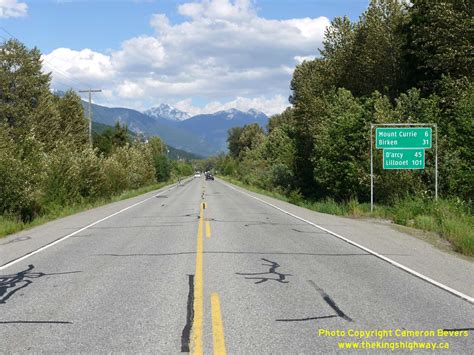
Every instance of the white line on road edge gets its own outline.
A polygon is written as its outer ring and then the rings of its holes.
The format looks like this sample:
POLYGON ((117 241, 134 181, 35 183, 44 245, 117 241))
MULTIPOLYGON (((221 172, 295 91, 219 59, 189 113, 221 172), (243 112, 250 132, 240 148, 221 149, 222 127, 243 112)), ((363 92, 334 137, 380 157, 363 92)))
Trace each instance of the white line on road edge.
POLYGON ((288 215, 300 220, 332 235, 342 240, 367 252, 372 255, 393 265, 398 268, 423 280, 446 291, 471 303, 474 303, 474 298, 463 293, 453 289, 418 272, 395 261, 361 245, 325 228, 287 211, 268 202, 250 194, 221 181, 219 182, 228 187, 272 207, 288 215))
POLYGON ((90 224, 72 233, 58 239, 37 249, 7 263, 1 266, 0 267, 0 271, 5 269, 11 266, 28 258, 29 257, 47 249, 75 235, 85 230, 106 220, 123 212, 139 205, 162 194, 171 190, 178 185, 172 184, 174 185, 152 196, 125 208, 122 209, 112 214, 90 224))

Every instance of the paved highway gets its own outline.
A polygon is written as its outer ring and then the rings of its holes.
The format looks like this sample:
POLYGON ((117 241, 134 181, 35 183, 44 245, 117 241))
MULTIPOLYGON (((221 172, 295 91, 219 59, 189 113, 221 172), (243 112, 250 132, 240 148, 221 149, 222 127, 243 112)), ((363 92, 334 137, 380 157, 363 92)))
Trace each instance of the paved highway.
MULTIPOLYGON (((389 346, 424 346, 428 343, 448 344, 450 353, 469 353, 474 347, 474 311, 472 303, 429 283, 326 232, 248 196, 219 181, 205 181, 202 177, 162 192, 141 198, 142 202, 70 236, 85 225, 73 225, 62 240, 16 262, 5 265, 15 253, 20 253, 22 238, 18 243, 0 242, 2 253, 0 273, 0 352, 87 353, 103 353, 107 352, 169 354, 184 352, 244 354, 295 354, 328 353, 338 351, 341 342, 355 341, 359 346, 374 347, 373 352, 390 352, 389 346), (435 335, 406 334, 402 331, 432 331, 435 335), (367 339, 355 337, 355 331, 371 332, 367 339), (437 337, 439 329, 453 332, 449 336, 437 337)), ((49 238, 43 227, 44 241, 49 238)))

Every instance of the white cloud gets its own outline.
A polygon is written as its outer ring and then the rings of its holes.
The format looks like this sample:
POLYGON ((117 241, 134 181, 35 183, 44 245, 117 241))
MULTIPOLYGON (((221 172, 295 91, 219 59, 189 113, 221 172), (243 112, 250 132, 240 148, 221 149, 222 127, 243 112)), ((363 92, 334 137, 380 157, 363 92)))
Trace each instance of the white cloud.
POLYGON ((114 78, 117 73, 114 69, 111 62, 111 57, 88 49, 77 51, 66 48, 59 48, 46 55, 42 55, 44 70, 53 72, 53 85, 55 79, 62 80, 66 80, 63 78, 71 78, 72 81, 76 80, 88 82, 106 82, 114 78))
POLYGON ((259 16, 252 0, 202 0, 185 3, 178 6, 179 13, 188 19, 180 23, 172 23, 165 14, 153 14, 150 19, 150 25, 155 31, 153 35, 133 37, 123 42, 121 48, 104 54, 85 49, 81 51, 58 49, 46 56, 49 63, 72 76, 90 80, 113 92, 118 105, 141 106, 147 102, 151 105, 164 102, 185 104, 191 102, 185 99, 196 97, 209 104, 200 108, 190 105, 190 113, 218 108, 228 108, 232 104, 244 108, 252 104, 255 108, 271 114, 286 107, 290 81, 294 66, 304 59, 312 58, 321 44, 325 29, 330 23, 326 17, 279 20, 267 19, 259 16))
POLYGON ((170 24, 169 20, 166 15, 162 14, 153 14, 150 21, 150 26, 155 29, 158 34, 165 33, 170 30, 170 24))
POLYGON ((27 15, 27 9, 28 7, 26 3, 22 2, 18 2, 18 0, 0 0, 0 18, 21 17, 23 17, 27 15))
POLYGON ((294 59, 298 65, 304 62, 305 61, 313 60, 317 57, 315 56, 313 56, 309 55, 311 56, 295 56, 294 59))
POLYGON ((158 39, 151 37, 136 37, 123 42, 121 50, 113 53, 112 56, 113 63, 117 70, 124 72, 147 72, 163 66, 163 62, 165 58, 165 51, 161 43, 158 39))
POLYGON ((143 88, 139 85, 135 83, 126 81, 120 84, 119 85, 117 91, 121 98, 130 99, 138 96, 138 97, 143 95, 144 93, 143 88))
POLYGON ((329 24, 328 19, 324 17, 320 17, 312 20, 312 18, 294 19, 285 21, 288 25, 296 27, 304 38, 315 39, 322 41, 324 34, 324 30, 329 24), (323 29, 323 32, 320 30, 323 29))
POLYGON ((192 99, 187 99, 174 103, 173 106, 192 115, 208 113, 231 109, 232 107, 242 111, 247 111, 251 109, 255 109, 263 112, 268 115, 271 115, 283 112, 289 105, 286 97, 279 95, 275 95, 274 97, 268 98, 262 96, 253 98, 237 97, 233 100, 227 102, 213 101, 202 107, 198 107, 193 104, 192 99))
POLYGON ((192 2, 183 4, 178 7, 179 13, 185 16, 190 17, 196 20, 206 18, 210 19, 233 20, 256 16, 255 15, 251 0, 235 0, 234 3, 227 0, 204 0, 200 2, 192 2))

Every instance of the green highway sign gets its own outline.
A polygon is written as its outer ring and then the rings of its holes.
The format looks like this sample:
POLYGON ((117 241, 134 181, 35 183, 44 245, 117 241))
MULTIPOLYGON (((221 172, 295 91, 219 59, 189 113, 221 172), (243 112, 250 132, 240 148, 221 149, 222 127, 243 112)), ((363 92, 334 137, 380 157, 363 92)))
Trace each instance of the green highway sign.
POLYGON ((425 149, 383 149, 383 169, 425 169, 425 149))
POLYGON ((403 127, 397 128, 392 127, 388 128, 376 128, 376 149, 393 148, 421 148, 426 149, 432 147, 432 129, 428 127, 418 128, 419 127, 411 128, 403 127))

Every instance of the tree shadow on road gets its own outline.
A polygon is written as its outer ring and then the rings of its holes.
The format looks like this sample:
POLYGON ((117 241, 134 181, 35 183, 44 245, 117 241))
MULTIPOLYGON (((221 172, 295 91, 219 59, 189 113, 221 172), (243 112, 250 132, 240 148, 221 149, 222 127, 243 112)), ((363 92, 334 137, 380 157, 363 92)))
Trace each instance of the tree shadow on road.
POLYGON ((20 290, 25 288, 33 283, 32 279, 40 278, 46 276, 55 275, 59 275, 77 273, 82 271, 65 272, 61 273, 53 273, 33 272, 34 265, 30 264, 28 268, 16 274, 6 275, 0 275, 0 304, 4 304, 15 294, 20 290))
POLYGON ((264 266, 269 266, 270 268, 268 272, 254 273, 235 273, 238 275, 242 275, 246 276, 245 279, 254 279, 259 280, 254 283, 259 284, 271 280, 281 283, 290 283, 286 280, 286 276, 293 276, 290 274, 283 274, 275 270, 281 266, 276 262, 264 258, 260 259, 270 264, 261 264, 264 266), (273 275, 279 278, 275 278, 263 276, 256 276, 259 275, 273 275))

